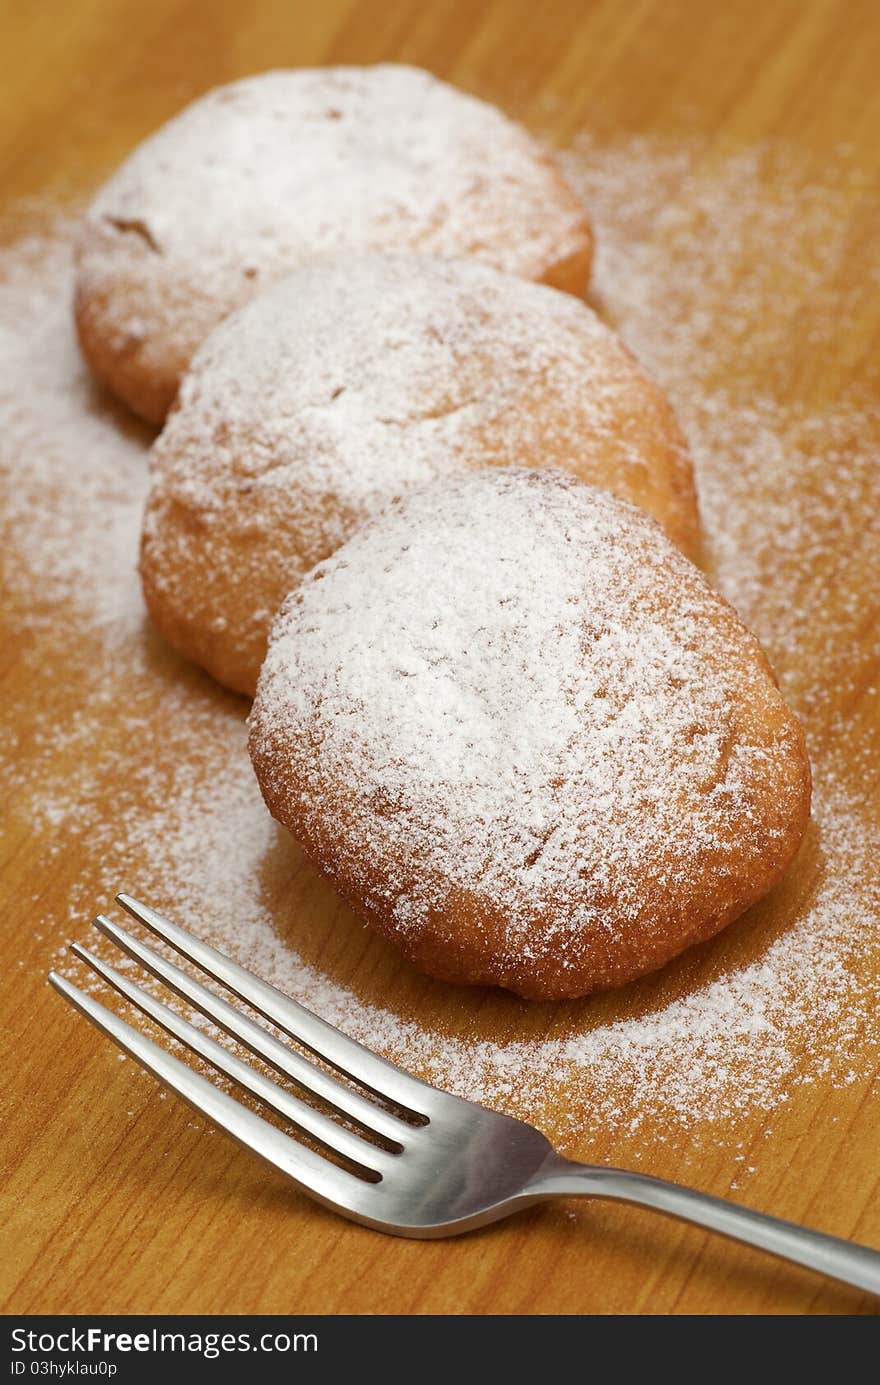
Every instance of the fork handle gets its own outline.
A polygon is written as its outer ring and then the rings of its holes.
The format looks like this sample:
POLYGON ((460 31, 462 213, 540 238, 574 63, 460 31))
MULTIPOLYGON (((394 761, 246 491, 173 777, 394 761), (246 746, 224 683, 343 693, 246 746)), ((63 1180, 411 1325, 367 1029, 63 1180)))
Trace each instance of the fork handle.
POLYGON ((861 1290, 880 1295, 880 1252, 663 1180, 634 1172, 584 1165, 556 1156, 544 1166, 528 1190, 542 1197, 588 1196, 634 1203, 667 1215, 674 1216, 775 1255, 861 1290))

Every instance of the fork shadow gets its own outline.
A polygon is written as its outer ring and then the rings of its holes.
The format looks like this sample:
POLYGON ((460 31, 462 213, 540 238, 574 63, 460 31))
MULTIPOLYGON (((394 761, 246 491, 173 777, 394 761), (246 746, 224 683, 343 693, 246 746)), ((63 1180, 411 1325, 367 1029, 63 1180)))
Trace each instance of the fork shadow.
POLYGON ((261 897, 279 935, 306 962, 336 984, 352 991, 362 1003, 382 1008, 439 1036, 499 1042, 581 1034, 616 1021, 645 1018, 731 971, 753 963, 808 910, 822 881, 825 861, 819 826, 811 821, 797 857, 782 883, 713 939, 693 947, 656 972, 626 986, 576 1001, 554 1002, 525 1001, 497 988, 455 986, 423 975, 397 953, 391 944, 368 928, 337 896, 329 883, 318 874, 280 826, 259 867, 261 897))
MULTIPOLYGON (((492 1239, 512 1238, 518 1247, 525 1232, 540 1236, 543 1252, 551 1263, 564 1264, 577 1279, 579 1262, 588 1263, 595 1247, 618 1261, 620 1284, 642 1277, 645 1264, 662 1267, 663 1281, 686 1287, 694 1278, 699 1296, 717 1303, 731 1302, 730 1312, 744 1311, 732 1305, 739 1294, 748 1294, 752 1312, 767 1304, 768 1311, 798 1314, 812 1308, 825 1314, 854 1314, 874 1311, 863 1291, 817 1277, 809 1271, 728 1240, 670 1221, 648 1210, 623 1204, 605 1204, 583 1199, 566 1199, 542 1204, 459 1236, 430 1241, 396 1238, 382 1243, 393 1247, 396 1264, 423 1268, 425 1255, 437 1257, 445 1267, 459 1256, 466 1264, 468 1255, 489 1253, 492 1239)), ((233 1201, 241 1218, 294 1214, 322 1238, 324 1260, 340 1255, 340 1264, 347 1267, 354 1246, 360 1243, 369 1255, 377 1233, 343 1219, 290 1186, 281 1174, 269 1172, 240 1151, 235 1157, 235 1178, 226 1162, 199 1178, 207 1198, 222 1198, 227 1209, 233 1201)), ((639 1313, 676 1311, 666 1295, 654 1311, 648 1302, 639 1306, 639 1313)), ((504 1312, 529 1311, 509 1303, 504 1312)), ((395 1311, 405 1311, 398 1301, 395 1311)))

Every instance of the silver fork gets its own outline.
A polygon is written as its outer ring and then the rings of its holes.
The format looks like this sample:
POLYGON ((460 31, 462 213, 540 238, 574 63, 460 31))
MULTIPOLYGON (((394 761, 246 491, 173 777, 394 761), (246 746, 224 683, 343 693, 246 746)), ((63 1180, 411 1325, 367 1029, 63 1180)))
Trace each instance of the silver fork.
POLYGON ((121 893, 117 901, 130 915, 321 1061, 317 1066, 175 964, 102 915, 94 923, 104 935, 242 1045, 329 1110, 327 1114, 265 1076, 78 943, 71 950, 136 1007, 200 1057, 263 1102, 332 1157, 303 1144, 246 1107, 54 971, 48 979, 57 990, 122 1049, 216 1125, 289 1177, 300 1190, 342 1215, 380 1231, 406 1237, 429 1238, 459 1234, 551 1198, 584 1196, 636 1203, 746 1243, 863 1290, 880 1295, 880 1253, 641 1173, 576 1163, 558 1154, 538 1129, 432 1087, 370 1051, 151 908, 121 893))

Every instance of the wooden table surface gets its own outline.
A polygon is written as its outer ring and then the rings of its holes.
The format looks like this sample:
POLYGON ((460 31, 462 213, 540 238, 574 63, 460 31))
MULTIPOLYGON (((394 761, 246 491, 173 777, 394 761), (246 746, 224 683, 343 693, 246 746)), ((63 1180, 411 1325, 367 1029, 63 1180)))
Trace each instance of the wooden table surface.
MULTIPOLYGON (((11 957, 24 961, 15 995, 7 988, 7 1032, 13 1036, 14 1062, 6 1078, 5 1256, 6 1312, 815 1313, 872 1312, 868 1298, 648 1213, 612 1206, 543 1209, 462 1240, 434 1243, 397 1242, 349 1225, 305 1201, 226 1140, 206 1137, 179 1103, 164 1100, 44 986, 46 965, 65 933, 66 899, 80 866, 74 845, 45 865, 39 834, 8 804, 10 827, 0 864, 0 895, 11 957)), ((843 144, 868 181, 880 172, 880 9, 872 0, 733 0, 717 7, 698 0, 431 0, 315 0, 291 5, 287 0, 150 0, 149 4, 56 1, 3 7, 0 34, 0 190, 9 205, 20 198, 75 199, 90 191, 132 147, 189 99, 213 85, 268 67, 399 60, 416 63, 492 101, 562 147, 584 128, 601 140, 627 134, 708 137, 732 149, 777 136, 821 162, 843 144)), ((867 1075, 847 1086, 805 1085, 772 1119, 751 1111, 695 1164, 687 1162, 688 1135, 646 1143, 640 1167, 671 1177, 681 1170, 706 1190, 728 1194, 744 1148, 755 1171, 741 1196, 751 1204, 880 1247, 876 1112, 867 1075)), ((857 296, 839 353, 799 364, 816 400, 861 382, 876 388, 880 307, 875 289, 857 296)), ((2 634, 2 698, 22 732, 30 720, 33 638, 12 625, 2 634)), ((880 773, 876 719, 862 724, 858 776, 875 805, 880 773)), ((585 1132, 581 1152, 615 1161, 632 1155, 632 1142, 585 1132)), ((851 684, 839 706, 830 682, 825 705, 848 717, 859 700, 851 684)), ((865 609, 861 626, 864 650, 876 639, 877 610, 865 609)), ((378 953, 360 943, 350 971, 375 966, 378 953)), ((87 685, 73 667, 68 673, 72 704, 87 685)), ((108 821, 114 798, 112 774, 105 786, 108 821)))

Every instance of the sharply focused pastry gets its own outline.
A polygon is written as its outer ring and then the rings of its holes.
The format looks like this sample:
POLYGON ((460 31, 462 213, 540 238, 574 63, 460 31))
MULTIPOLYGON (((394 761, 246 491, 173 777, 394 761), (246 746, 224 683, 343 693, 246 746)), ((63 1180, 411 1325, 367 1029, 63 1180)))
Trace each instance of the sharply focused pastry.
POLYGON ((154 448, 141 555, 142 584, 153 621, 172 644, 234 690, 253 694, 273 615, 300 578, 392 499, 432 479, 490 465, 557 466, 649 509, 679 546, 690 553, 697 543, 698 521, 691 465, 672 408, 615 335, 578 299, 475 263, 417 257, 373 257, 308 267, 285 279, 224 322, 203 345, 182 385, 179 402, 154 448))
POLYGON ((810 773, 801 725, 784 701, 758 641, 648 516, 629 504, 554 470, 496 469, 458 475, 408 496, 361 530, 293 590, 275 624, 250 721, 250 751, 266 803, 350 904, 426 972, 455 982, 496 984, 534 998, 576 997, 647 973, 730 922, 778 881, 798 848, 809 815, 810 773))
POLYGON ((268 72, 215 90, 193 103, 137 148, 96 196, 85 218, 77 261, 76 320, 82 349, 96 375, 135 411, 153 423, 162 423, 195 349, 220 320, 276 279, 309 261, 396 250, 475 258, 508 272, 581 294, 589 279, 592 233, 584 210, 552 160, 525 130, 495 109, 411 66, 381 65, 268 72))

